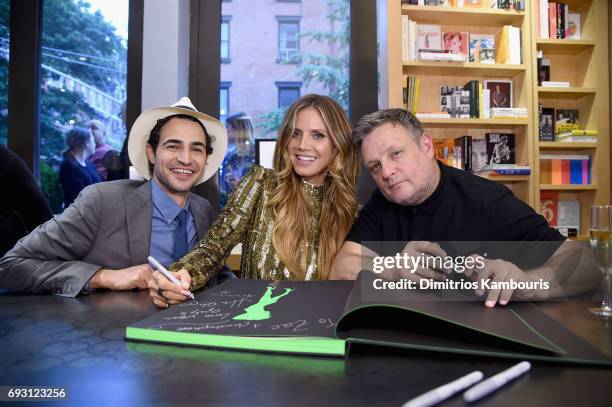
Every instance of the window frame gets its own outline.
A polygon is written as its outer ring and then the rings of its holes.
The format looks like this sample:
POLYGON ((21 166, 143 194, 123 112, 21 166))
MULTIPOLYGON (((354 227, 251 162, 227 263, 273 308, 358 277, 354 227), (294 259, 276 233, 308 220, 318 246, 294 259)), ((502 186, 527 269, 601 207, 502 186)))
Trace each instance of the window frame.
POLYGON ((227 95, 226 100, 227 100, 226 113, 225 117, 229 116, 230 110, 230 89, 232 85, 232 81, 222 81, 220 82, 219 93, 219 112, 220 118, 223 122, 224 117, 221 113, 221 103, 222 99, 221 94, 222 91, 227 91, 227 95))
POLYGON ((282 108, 286 107, 290 105, 282 106, 281 103, 281 92, 285 90, 293 90, 297 89, 298 93, 298 100, 301 96, 301 87, 303 86, 303 82, 299 81, 275 81, 275 85, 277 88, 277 107, 282 108))
MULTIPOLYGON (((230 32, 232 16, 225 15, 221 17, 221 30, 223 25, 227 23, 227 40, 224 40, 227 44, 227 56, 223 57, 220 47, 220 63, 231 63, 231 56, 230 58, 231 52, 231 30, 230 32)), ((219 44, 222 45, 224 41, 223 37, 220 32, 221 39, 219 44)))
POLYGON ((301 20, 301 16, 290 16, 285 15, 281 16, 275 16, 277 23, 277 56, 276 63, 283 64, 295 64, 299 63, 299 57, 286 57, 282 55, 281 44, 281 27, 284 25, 295 24, 297 28, 297 40, 296 54, 300 55, 299 54, 301 48, 300 44, 301 26, 300 24, 301 20))

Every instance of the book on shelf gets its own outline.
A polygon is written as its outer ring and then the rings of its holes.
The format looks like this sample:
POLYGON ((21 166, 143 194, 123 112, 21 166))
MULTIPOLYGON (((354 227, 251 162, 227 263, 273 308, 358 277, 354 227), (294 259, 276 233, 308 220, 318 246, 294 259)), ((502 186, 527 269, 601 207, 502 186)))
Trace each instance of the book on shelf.
POLYGON ((577 109, 555 109, 555 132, 556 134, 575 130, 579 130, 579 118, 577 109))
POLYGON ((469 48, 469 33, 465 32, 443 32, 443 50, 448 52, 452 55, 454 55, 459 58, 460 61, 465 62, 468 60, 469 48))
POLYGON ((597 137, 591 136, 569 136, 559 137, 555 136, 556 140, 556 141, 564 143, 596 143, 597 141, 597 137))
POLYGON ((557 207, 559 198, 558 197, 558 193, 554 191, 540 191, 540 213, 546 220, 549 226, 553 227, 557 226, 557 207))
POLYGON ((419 119, 450 119, 451 115, 447 112, 441 112, 418 112, 414 115, 419 119))
POLYGON ((418 106, 420 95, 420 78, 412 76, 407 76, 407 86, 405 89, 405 96, 404 100, 406 104, 406 110, 414 114, 416 113, 418 106))
POLYGON ((572 129, 567 131, 561 132, 556 134, 557 137, 576 136, 597 136, 599 131, 595 130, 594 130, 572 129))
POLYGON ((520 29, 509 25, 505 25, 496 32, 494 36, 495 40, 495 62, 498 64, 521 64, 522 60, 521 45, 521 37, 520 29))
POLYGON ((419 60, 426 61, 436 61, 459 62, 465 62, 465 58, 461 55, 452 53, 448 51, 439 51, 423 50, 419 50, 418 54, 419 60))
POLYGON ((419 51, 428 50, 438 51, 442 50, 441 25, 433 25, 417 24, 417 47, 416 47, 419 51))
POLYGON ((525 9, 525 0, 497 0, 497 6, 496 8, 509 10, 524 11, 525 9))
POLYGON ((487 162, 489 165, 500 164, 516 164, 515 157, 515 134, 511 133, 486 133, 485 135, 487 156, 487 162))
POLYGON ((491 118, 495 118, 518 119, 523 119, 528 117, 528 113, 526 108, 491 108, 491 118))
POLYGON ((580 39, 580 13, 570 13, 568 4, 560 2, 554 2, 546 0, 537 0, 536 12, 537 32, 538 37, 544 39, 580 39))
POLYGON ((485 5, 485 1, 483 0, 464 0, 463 3, 463 7, 468 8, 483 8, 485 5))
POLYGON ((566 131, 559 133, 555 134, 554 139, 559 142, 570 143, 576 142, 581 143, 597 143, 597 130, 575 130, 566 131))
POLYGON ((472 136, 461 136, 463 137, 456 138, 454 142, 454 164, 455 168, 461 169, 470 172, 472 171, 472 136))
MULTIPOLYGON (((538 360, 562 363, 610 365, 612 361, 591 345, 551 318, 530 302, 513 301, 506 306, 489 309, 469 290, 436 290, 400 289, 402 282, 392 282, 394 289, 379 289, 383 283, 391 284, 374 273, 362 271, 355 281, 274 281, 247 279, 235 279, 195 294, 195 299, 158 312, 125 328, 125 340, 165 344, 265 352, 276 352, 343 357, 350 352, 352 343, 434 352, 443 355, 478 355, 505 359, 538 360)), ((469 282, 460 273, 452 276, 457 285, 469 282)))
POLYGON ((489 90, 490 94, 489 107, 492 108, 511 108, 513 104, 513 84, 512 80, 503 80, 485 80, 483 83, 484 88, 489 90))
POLYGON ((549 38, 556 39, 557 37, 557 12, 556 3, 552 2, 548 2, 548 8, 547 6, 548 14, 549 37, 549 38))
POLYGON ((523 175, 531 175, 531 167, 527 165, 505 164, 493 164, 489 166, 490 176, 509 176, 516 175, 514 176, 523 175))
POLYGON ((454 151, 455 143, 454 139, 433 139, 434 154, 435 158, 446 165, 453 167, 455 166, 454 158, 455 160, 454 151))
POLYGON ((479 34, 469 34, 469 62, 489 64, 495 64, 495 41, 493 35, 479 34))
POLYGON ((570 86, 570 82, 564 81, 542 81, 541 87, 563 88, 569 88, 570 86))
POLYGON ((581 17, 579 13, 568 13, 566 17, 566 23, 567 21, 565 36, 566 39, 579 40, 581 39, 581 17))
POLYGON ((554 135, 555 131, 554 124, 555 126, 554 117, 554 108, 549 108, 543 107, 540 103, 539 108, 539 141, 554 141, 554 135))
POLYGON ((540 181, 542 184, 563 185, 587 185, 591 184, 591 179, 590 156, 578 154, 576 155, 546 154, 540 154, 540 181))
POLYGON ((544 86, 543 83, 556 83, 550 81, 550 60, 545 58, 540 58, 541 61, 538 72, 538 85, 540 86, 544 86))
POLYGON ((412 61, 416 60, 417 54, 417 45, 416 41, 417 33, 417 25, 415 21, 409 19, 408 15, 402 15, 402 60, 412 61))
POLYGON ((455 118, 470 118, 470 92, 460 87, 456 87, 443 85, 440 88, 440 111, 449 113, 450 117, 455 118))
POLYGON ((469 118, 479 118, 479 80, 472 80, 463 86, 463 90, 469 92, 469 118))
POLYGON ((476 139, 472 139, 472 172, 477 173, 482 172, 486 170, 488 166, 486 144, 486 140, 483 138, 476 139))
POLYGON ((566 237, 577 237, 578 235, 578 229, 574 228, 562 227, 557 226, 556 228, 558 232, 562 235, 566 237))
POLYGON ((557 227, 560 228, 572 228, 580 231, 580 202, 576 200, 558 200, 557 227))

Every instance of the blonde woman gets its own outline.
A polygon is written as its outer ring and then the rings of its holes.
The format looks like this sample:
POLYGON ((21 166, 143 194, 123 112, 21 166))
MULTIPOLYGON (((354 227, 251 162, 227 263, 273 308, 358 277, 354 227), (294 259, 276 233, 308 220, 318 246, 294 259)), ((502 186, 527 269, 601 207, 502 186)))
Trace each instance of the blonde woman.
POLYGON ((333 258, 340 248, 354 220, 357 209, 355 189, 358 166, 358 158, 351 141, 351 127, 342 108, 328 96, 306 95, 295 102, 288 110, 280 129, 274 155, 274 171, 257 165, 244 177, 230 196, 226 205, 206 236, 195 249, 169 268, 184 286, 177 287, 156 271, 149 281, 150 295, 157 306, 164 308, 185 300, 185 290, 198 290, 221 268, 235 245, 242 242, 241 272, 243 277, 261 279, 322 280, 328 278, 333 258))

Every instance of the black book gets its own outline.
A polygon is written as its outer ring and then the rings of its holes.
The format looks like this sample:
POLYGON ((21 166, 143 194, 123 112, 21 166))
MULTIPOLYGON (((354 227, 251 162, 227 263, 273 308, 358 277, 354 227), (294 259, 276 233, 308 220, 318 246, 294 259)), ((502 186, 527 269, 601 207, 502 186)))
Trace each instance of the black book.
POLYGON ((555 108, 545 108, 540 105, 539 112, 539 126, 540 130, 539 135, 539 141, 554 141, 555 127, 555 108))
POLYGON ((195 294, 195 299, 156 313, 127 327, 125 334, 126 340, 256 351, 313 354, 344 357, 352 343, 362 343, 384 347, 397 347, 430 352, 438 352, 518 359, 612 365, 612 361, 528 302, 513 302, 507 306, 490 309, 484 306, 480 297, 475 301, 441 299, 435 290, 417 290, 402 288, 380 290, 382 279, 376 274, 362 271, 356 281, 275 281, 236 279, 195 294))
POLYGON ((556 3, 557 25, 557 34, 556 32, 557 39, 564 39, 565 37, 565 4, 561 3, 556 3))
POLYGON ((479 118, 479 101, 478 80, 473 80, 464 85, 463 89, 469 91, 469 114, 470 118, 479 118))
POLYGON ((487 161, 488 165, 505 164, 516 164, 515 157, 515 135, 511 133, 504 134, 498 133, 486 133, 485 137, 486 141, 487 161))
POLYGON ((470 172, 472 171, 472 136, 463 136, 455 139, 455 147, 456 157, 455 162, 458 162, 457 168, 470 172))

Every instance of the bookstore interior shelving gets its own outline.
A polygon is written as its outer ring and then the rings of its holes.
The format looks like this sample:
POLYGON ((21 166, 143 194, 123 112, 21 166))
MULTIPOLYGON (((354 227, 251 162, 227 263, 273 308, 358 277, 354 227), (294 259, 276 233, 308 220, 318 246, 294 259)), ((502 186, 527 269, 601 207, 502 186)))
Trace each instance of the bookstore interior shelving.
POLYGON ((440 85, 463 86, 471 80, 512 80, 513 107, 527 108, 528 119, 484 119, 478 118, 420 119, 425 128, 434 138, 453 139, 469 134, 473 139, 484 138, 486 133, 515 133, 516 163, 527 164, 531 167, 531 175, 497 176, 485 176, 508 186, 517 196, 539 211, 540 190, 558 191, 559 199, 579 201, 581 210, 579 235, 588 234, 589 206, 610 202, 610 170, 607 154, 609 150, 609 112, 607 28, 607 0, 567 1, 569 11, 581 13, 582 36, 580 40, 552 39, 540 39, 537 35, 536 7, 539 1, 526 0, 526 11, 412 5, 402 4, 400 0, 379 0, 379 37, 380 55, 381 107, 405 107, 403 91, 409 75, 420 78, 419 112, 435 112, 440 110, 440 85), (520 28, 522 48, 522 64, 486 64, 469 62, 407 61, 402 60, 402 14, 419 24, 440 24, 442 32, 454 31, 475 34, 494 34, 506 24, 520 28), (581 129, 598 130, 597 143, 539 142, 539 103, 558 109, 578 109, 581 129), (591 172, 592 182, 588 185, 553 185, 540 183, 539 162, 541 154, 589 154, 591 158, 591 172), (539 49, 550 62, 550 81, 570 81, 570 88, 551 88, 538 86, 537 53, 539 49))
MULTIPOLYGON (((537 85, 536 53, 541 50, 544 58, 550 60, 550 81, 566 81, 570 83, 570 88, 548 88, 539 86, 535 86, 532 118, 536 129, 538 125, 538 105, 560 109, 576 109, 578 113, 580 128, 586 130, 597 130, 597 142, 567 143, 539 141, 537 134, 533 137, 535 154, 533 165, 536 184, 534 202, 540 202, 540 191, 557 191, 559 200, 580 202, 580 224, 579 237, 585 238, 588 234, 589 222, 589 206, 596 204, 608 204, 610 200, 610 172, 609 153, 610 149, 609 122, 608 15, 608 0, 560 0, 569 5, 569 12, 580 13, 581 31, 579 40, 559 39, 541 39, 537 34, 531 37, 531 51, 533 79, 534 86, 537 85), (552 154, 567 155, 578 154, 590 156, 591 174, 591 182, 586 185, 549 185, 540 180, 540 154, 552 154)), ((531 26, 532 32, 536 33, 537 27, 536 17, 538 2, 530 1, 531 26)))

